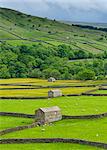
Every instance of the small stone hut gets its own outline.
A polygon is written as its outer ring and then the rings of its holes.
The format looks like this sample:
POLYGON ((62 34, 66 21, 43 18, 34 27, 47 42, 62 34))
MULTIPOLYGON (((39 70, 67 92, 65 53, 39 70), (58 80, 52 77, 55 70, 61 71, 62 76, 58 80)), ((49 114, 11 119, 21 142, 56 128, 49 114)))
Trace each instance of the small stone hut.
POLYGON ((48 91, 48 96, 49 98, 58 97, 62 96, 62 91, 58 89, 54 90, 52 90, 48 91))
POLYGON ((61 111, 59 107, 57 106, 52 106, 54 107, 44 108, 39 108, 39 109, 35 111, 36 121, 40 123, 41 124, 45 124, 57 121, 62 119, 61 111))
POLYGON ((51 77, 48 79, 48 82, 55 82, 57 80, 55 78, 51 77))

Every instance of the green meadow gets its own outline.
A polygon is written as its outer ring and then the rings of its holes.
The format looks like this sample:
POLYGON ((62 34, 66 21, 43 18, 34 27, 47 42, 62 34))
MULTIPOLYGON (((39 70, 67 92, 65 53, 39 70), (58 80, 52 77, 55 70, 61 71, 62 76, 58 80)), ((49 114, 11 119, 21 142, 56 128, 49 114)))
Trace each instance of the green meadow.
MULTIPOLYGON (((48 91, 54 89, 52 88, 45 88, 41 89, 20 89, 22 90, 17 89, 5 90, 0 90, 0 96, 3 97, 3 96, 6 97, 15 97, 13 96, 17 97, 19 96, 20 98, 20 96, 24 97, 22 96, 26 97, 30 96, 31 97, 46 96, 48 96, 48 91)), ((61 92, 65 95, 70 94, 80 94, 80 93, 88 91, 93 89, 95 88, 89 87, 84 87, 76 88, 72 87, 74 88, 57 88, 63 91, 61 92)))
MULTIPOLYGON (((30 114, 35 114, 35 110, 40 108, 56 106, 60 107, 62 115, 76 116, 89 115, 94 115, 107 113, 107 96, 66 96, 72 94, 81 94, 91 90, 97 89, 102 86, 106 88, 107 82, 107 32, 102 30, 77 27, 76 25, 67 24, 54 20, 27 15, 17 11, 3 8, 0 8, 0 57, 2 58, 0 62, 2 65, 0 75, 0 112, 12 112, 30 114), (39 99, 39 97, 48 97, 48 91, 53 89, 60 89, 65 96, 54 98, 39 99), (54 82, 47 82, 48 77, 53 77, 58 80, 54 82), (21 99, 22 96, 25 99, 21 99)), ((11 138, 73 138, 92 141, 95 142, 102 142, 107 144, 107 117, 103 117, 98 119, 65 119, 45 125, 19 131, 9 133, 1 136, 0 139, 11 138)), ((69 150, 104 150, 100 148, 80 144, 56 143, 48 144, 50 143, 32 143, 28 144, 1 144, 0 147, 1 150, 69 150)), ((8 116, 0 116, 0 131, 10 128, 31 124, 35 121, 34 119, 8 116)), ((101 94, 107 94, 107 90, 98 90, 90 93, 101 94)))
POLYGON ((51 150, 55 150, 55 149, 60 150, 66 150, 64 149, 69 150, 84 150, 82 149, 87 150, 104 150, 100 148, 97 148, 89 146, 74 144, 69 144, 65 143, 67 144, 61 143, 50 144, 46 143, 44 144, 40 143, 42 144, 12 144, 0 145, 0 149, 7 150, 43 150, 43 148, 47 150, 50 150, 50 146, 51 148, 51 150))
POLYGON ((19 125, 24 125, 32 123, 32 120, 30 119, 22 118, 14 117, 0 116, 0 130, 3 130, 9 128, 15 127, 19 125))
POLYGON ((100 97, 102 96, 85 96, 67 97, 67 96, 65 97, 49 99, 29 100, 31 99, 27 100, 0 100, 0 104, 1 108, 0 108, 3 113, 3 111, 12 112, 19 112, 31 114, 34 114, 35 110, 41 107, 49 107, 58 105, 62 110, 62 114, 67 115, 81 115, 96 114, 103 113, 107 111, 107 98, 106 96, 100 97))
MULTIPOLYGON (((22 131, 13 132, 6 135, 2 136, 2 138, 32 138, 38 138, 42 137, 53 138, 59 137, 60 138, 78 138, 86 140, 104 142, 106 143, 107 139, 107 128, 106 123, 107 125, 107 121, 106 117, 101 119, 94 119, 90 120, 86 119, 79 120, 81 119, 74 119, 68 120, 70 119, 60 121, 55 123, 53 123, 50 125, 46 125, 41 127, 37 127, 30 129, 26 129, 22 131)), ((14 112, 19 112, 31 114, 34 114, 35 110, 41 107, 50 107, 56 105, 57 105, 61 108, 62 112, 62 114, 67 115, 80 115, 97 114, 106 112, 107 105, 106 101, 107 97, 98 97, 84 96, 80 96, 78 97, 66 97, 58 98, 43 100, 0 100, 1 111, 14 112)), ((26 124, 26 125, 31 123, 35 121, 32 119, 21 118, 13 117, 0 117, 0 122, 2 122, 0 126, 1 130, 4 129, 26 124)), ((77 150, 80 149, 98 149, 93 147, 80 145, 71 144, 64 145, 66 144, 43 144, 48 150, 50 145, 52 145, 52 148, 65 149, 65 148, 77 150)), ((41 144, 25 144, 25 145, 22 144, 18 146, 21 149, 26 149, 26 147, 30 150, 30 146, 34 146, 37 148, 41 150, 41 144)), ((1 148, 6 149, 6 145, 1 145, 1 148)), ((8 146, 10 150, 14 144, 8 146)), ((14 149, 17 150, 17 145, 16 143, 14 149)))
POLYGON ((13 46, 25 44, 26 45, 30 45, 34 43, 38 43, 38 41, 32 42, 32 39, 39 40, 41 40, 42 43, 47 42, 54 45, 64 44, 71 45, 73 49, 81 49, 86 51, 91 52, 95 54, 101 53, 105 50, 107 50, 107 44, 105 36, 107 35, 107 33, 102 31, 92 30, 88 29, 84 29, 74 26, 64 23, 59 22, 55 20, 50 20, 46 18, 43 18, 26 15, 16 11, 5 9, 0 8, 0 38, 6 41, 7 41, 8 44, 12 44, 13 46))
POLYGON ((93 93, 100 94, 107 94, 107 90, 98 90, 93 93))
POLYGON ((107 123, 107 118, 103 118, 103 119, 84 120, 74 120, 76 119, 68 120, 64 120, 48 125, 47 125, 40 127, 36 127, 31 129, 27 129, 20 131, 15 131, 17 132, 6 134, 8 135, 3 135, 2 138, 29 138, 57 138, 55 137, 62 138, 77 138, 91 141, 102 142, 107 142, 107 123))
MULTIPOLYGON (((18 100, 14 99, 0 99, 0 112, 11 112, 31 114, 35 114, 35 110, 39 108, 44 107, 59 106, 63 115, 69 115, 73 116, 80 115, 92 115, 104 113, 107 111, 107 96, 66 96, 62 97, 32 100, 32 99, 25 100, 21 99, 18 100)), ((1 136, 1 138, 58 138, 77 138, 90 141, 101 142, 107 143, 107 118, 93 119, 69 119, 63 120, 47 125, 35 127, 31 129, 27 129, 6 134, 1 136)), ((0 95, 5 97, 6 96, 25 96, 23 97, 30 96, 41 96, 43 93, 43 96, 47 95, 48 90, 53 89, 47 86, 57 86, 57 88, 61 89, 63 93, 68 94, 73 93, 71 94, 85 92, 96 88, 102 83, 106 83, 106 80, 98 81, 90 81, 68 80, 59 80, 53 83, 47 81, 47 80, 36 79, 32 79, 8 79, 0 80, 0 95), (28 89, 32 87, 37 87, 40 86, 39 89, 28 89), (93 84, 96 87, 88 87, 86 86, 93 84), (74 87, 80 85, 84 87, 74 87), (74 86, 72 87, 65 87, 67 86, 74 86), (63 85, 63 88, 59 87, 63 85)), ((50 145, 52 150, 56 149, 63 150, 61 149, 74 150, 96 150, 101 148, 92 147, 78 144, 73 144, 55 143, 53 144, 10 144, 12 145, 6 144, 0 145, 0 148, 4 150, 13 150, 11 149, 18 150, 16 149, 23 150, 27 149, 30 150, 36 149, 41 150, 43 145, 46 150, 50 150, 50 145)), ((33 123, 35 119, 31 119, 7 116, 0 116, 0 130, 2 130, 19 126, 27 125, 33 123)), ((102 91, 101 89, 97 91, 102 91)), ((105 91, 107 90, 102 90, 105 91)))

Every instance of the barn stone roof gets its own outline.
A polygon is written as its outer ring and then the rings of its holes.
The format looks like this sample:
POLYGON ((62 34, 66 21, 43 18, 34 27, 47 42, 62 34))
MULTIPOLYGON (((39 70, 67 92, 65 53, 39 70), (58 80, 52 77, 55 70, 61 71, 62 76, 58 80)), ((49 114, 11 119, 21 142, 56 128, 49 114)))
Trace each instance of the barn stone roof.
POLYGON ((62 91, 58 89, 54 89, 56 90, 49 90, 52 92, 57 92, 62 91))
POLYGON ((49 78, 47 79, 57 80, 53 77, 49 77, 51 78, 49 78))
POLYGON ((41 111, 46 112, 59 111, 60 111, 60 108, 58 106, 54 106, 52 107, 44 108, 40 108, 41 111))
POLYGON ((55 82, 57 80, 55 78, 51 77, 49 79, 48 77, 48 82, 55 82))

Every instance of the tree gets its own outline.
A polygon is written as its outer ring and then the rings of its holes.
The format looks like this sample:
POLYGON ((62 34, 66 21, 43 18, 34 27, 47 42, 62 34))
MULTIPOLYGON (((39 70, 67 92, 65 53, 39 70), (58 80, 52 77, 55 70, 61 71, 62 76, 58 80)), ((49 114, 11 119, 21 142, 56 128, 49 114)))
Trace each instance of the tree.
POLYGON ((107 75, 107 63, 104 64, 105 75, 107 75))
POLYGON ((72 73, 71 75, 69 72, 64 72, 66 73, 61 74, 61 79, 65 80, 69 80, 73 79, 72 73))
POLYGON ((41 78, 42 76, 42 71, 41 73, 40 69, 36 69, 36 68, 32 70, 30 74, 30 77, 35 78, 41 78))
POLYGON ((88 52, 81 50, 77 50, 79 51, 75 51, 74 55, 75 53, 75 56, 76 60, 77 58, 80 59, 88 58, 89 56, 88 52))
POLYGON ((10 45, 5 42, 4 42, 0 44, 0 64, 1 68, 0 77, 3 78, 9 78, 9 77, 13 78, 18 77, 16 78, 23 77, 31 77, 42 78, 40 77, 48 78, 51 76, 57 79, 73 79, 73 78, 85 80, 92 79, 94 79, 96 75, 96 79, 102 78, 106 78, 107 74, 107 62, 103 60, 105 57, 106 58, 107 53, 106 51, 98 56, 94 54, 94 58, 95 57, 103 58, 103 59, 93 59, 92 61, 74 61, 70 62, 69 59, 80 58, 86 58, 90 57, 91 53, 81 50, 75 50, 71 48, 72 47, 64 44, 57 46, 47 46, 44 44, 38 43, 40 44, 35 44, 31 46, 25 45, 18 46, 14 46, 10 45))
POLYGON ((63 58, 66 57, 70 59, 74 58, 74 54, 70 46, 68 46, 64 44, 58 46, 58 51, 57 49, 58 53, 58 56, 63 58))
POLYGON ((59 71, 57 69, 53 69, 50 74, 50 76, 55 78, 56 79, 60 79, 61 75, 59 71))
POLYGON ((28 53, 29 51, 28 47, 25 45, 21 45, 19 48, 21 53, 28 53))
POLYGON ((85 71, 81 71, 78 73, 76 78, 82 80, 91 80, 95 79, 95 72, 91 70, 87 69, 83 70, 85 71))
POLYGON ((44 70, 43 71, 43 76, 46 78, 53 77, 57 79, 59 79, 61 75, 59 71, 57 69, 49 68, 44 70))
POLYGON ((10 78, 10 75, 9 70, 6 65, 1 65, 0 68, 0 78, 10 78))
POLYGON ((16 77, 20 77, 25 78, 28 76, 28 70, 25 64, 21 62, 17 62, 15 63, 16 77))
POLYGON ((7 65, 7 66, 11 65, 12 61, 13 62, 15 63, 17 60, 17 54, 14 53, 10 50, 6 51, 8 50, 5 50, 0 53, 0 58, 2 62, 3 63, 7 65))
POLYGON ((23 55, 19 55, 18 60, 19 58, 19 61, 25 64, 29 70, 32 70, 32 68, 35 68, 37 64, 36 61, 36 59, 32 56, 28 54, 21 54, 23 55))

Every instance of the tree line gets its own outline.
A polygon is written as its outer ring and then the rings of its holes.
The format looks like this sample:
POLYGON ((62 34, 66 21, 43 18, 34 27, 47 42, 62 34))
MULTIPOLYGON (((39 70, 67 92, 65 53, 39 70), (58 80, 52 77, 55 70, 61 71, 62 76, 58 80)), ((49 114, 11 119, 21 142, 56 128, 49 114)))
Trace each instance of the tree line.
POLYGON ((72 24, 72 26, 76 26, 77 27, 89 29, 93 30, 97 30, 107 32, 107 28, 105 28, 97 27, 89 25, 81 25, 77 24, 79 25, 75 24, 72 24))
POLYGON ((100 54, 93 55, 92 53, 86 51, 80 50, 73 50, 70 46, 62 44, 62 45, 51 47, 53 46, 48 46, 40 43, 30 46, 25 45, 15 46, 10 45, 5 42, 4 42, 0 44, 0 78, 25 78, 29 77, 34 78, 42 78, 46 79, 50 77, 51 76, 57 79, 78 79, 83 80, 98 79, 102 79, 106 78, 107 74, 107 62, 102 59, 107 58, 107 54, 106 50, 104 53, 100 54), (93 58, 94 61, 84 61, 78 62, 80 61, 73 62, 69 62, 69 60, 80 59, 86 59, 89 58, 93 58), (95 58, 97 58, 98 59, 94 59, 95 58))

